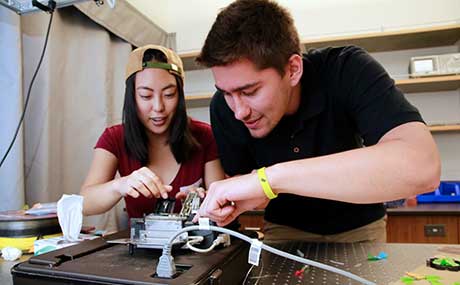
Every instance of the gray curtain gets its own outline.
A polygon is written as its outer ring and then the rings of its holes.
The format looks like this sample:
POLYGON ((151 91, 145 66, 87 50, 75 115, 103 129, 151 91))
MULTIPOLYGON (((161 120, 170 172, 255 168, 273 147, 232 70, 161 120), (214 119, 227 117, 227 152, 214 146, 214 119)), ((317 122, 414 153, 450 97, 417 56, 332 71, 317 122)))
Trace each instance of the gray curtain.
MULTIPOLYGON (((98 137, 106 126, 120 122, 124 90, 124 68, 128 54, 131 50, 131 45, 103 29, 73 7, 69 7, 55 11, 46 54, 36 80, 25 119, 25 174, 26 200, 30 205, 37 202, 47 202, 56 201, 64 194, 78 193, 90 165, 93 147, 98 137)), ((40 13, 22 17, 24 82, 24 89, 30 80, 40 55, 49 18, 48 14, 40 13)), ((117 228, 122 223, 117 219, 107 220, 107 217, 119 217, 111 212, 100 217, 92 218, 92 222, 103 228, 117 228)))
POLYGON ((114 34, 137 47, 152 43, 166 46, 176 51, 176 37, 175 33, 167 33, 160 27, 154 23, 148 18, 137 10, 128 2, 124 0, 117 0, 114 10, 107 5, 98 6, 94 4, 94 1, 85 2, 75 5, 78 9, 95 22, 103 26, 114 34))
MULTIPOLYGON (((0 6, 0 114, 0 159, 2 159, 11 141, 21 114, 23 104, 22 87, 22 71, 21 58, 22 50, 20 28, 20 17, 13 12, 0 6)), ((0 204, 0 209, 5 210, 20 209, 24 203, 23 155, 23 132, 19 131, 16 142, 11 150, 9 155, 0 169, 0 191, 1 195, 0 204)))
MULTIPOLYGON (((24 123, 23 132, 16 143, 14 151, 8 159, 8 165, 0 169, 1 187, 9 190, 8 202, 2 202, 0 210, 19 209, 25 201, 29 205, 39 202, 55 202, 64 194, 78 193, 89 168, 93 153, 93 148, 98 138, 106 127, 121 122, 124 88, 124 72, 128 55, 133 45, 150 43, 174 46, 170 41, 174 36, 158 30, 163 35, 155 36, 146 32, 144 37, 136 37, 136 44, 123 40, 119 35, 126 39, 132 40, 122 32, 109 28, 114 18, 120 17, 120 11, 106 14, 105 18, 101 20, 97 15, 90 18, 73 6, 56 10, 54 16, 46 53, 39 73, 35 81, 24 123)), ((0 73, 1 90, 2 102, 0 118, 8 115, 7 129, 2 127, 0 142, 0 154, 4 152, 22 111, 23 100, 43 47, 50 14, 41 12, 20 17, 0 6, 0 12, 7 15, 7 30, 13 31, 8 43, 2 40, 0 45, 8 45, 8 56, 2 51, 0 68, 8 67, 8 73, 0 73), (5 58, 12 58, 9 62, 3 63, 5 58), (10 80, 16 83, 6 86, 10 80), (4 114, 3 109, 8 110, 8 114, 4 114), (7 86, 9 92, 3 92, 7 86)), ((84 220, 84 224, 111 231, 125 228, 127 223, 123 200, 114 209, 103 215, 89 217, 84 220)), ((159 28, 139 17, 139 26, 144 30, 159 28)), ((5 17, 1 17, 0 24, 3 39, 3 23, 5 17)), ((126 13, 134 15, 132 11, 124 9, 126 13)))

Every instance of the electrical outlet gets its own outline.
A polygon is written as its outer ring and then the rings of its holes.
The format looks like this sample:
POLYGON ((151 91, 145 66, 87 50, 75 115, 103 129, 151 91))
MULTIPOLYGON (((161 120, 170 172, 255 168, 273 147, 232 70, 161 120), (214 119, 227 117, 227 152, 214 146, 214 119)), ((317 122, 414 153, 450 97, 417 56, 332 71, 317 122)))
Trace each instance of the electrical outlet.
POLYGON ((432 236, 446 236, 445 224, 427 224, 424 226, 425 236, 429 237, 432 236))

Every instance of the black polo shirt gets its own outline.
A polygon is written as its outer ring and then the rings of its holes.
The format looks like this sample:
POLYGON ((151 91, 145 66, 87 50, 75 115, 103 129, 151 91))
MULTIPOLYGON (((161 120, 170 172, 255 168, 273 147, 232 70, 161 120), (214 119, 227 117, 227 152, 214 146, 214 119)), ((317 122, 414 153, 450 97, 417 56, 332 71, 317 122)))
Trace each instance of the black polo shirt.
MULTIPOLYGON (((219 153, 225 172, 230 175, 245 174, 264 166, 268 166, 281 162, 309 158, 331 154, 376 144, 382 136, 394 127, 412 121, 423 121, 417 109, 408 102, 381 65, 362 49, 352 46, 312 50, 303 56, 304 72, 301 82, 302 91, 300 107, 294 115, 283 117, 276 127, 265 137, 260 139, 252 138, 243 123, 235 119, 234 114, 227 105, 222 93, 216 92, 211 103, 211 124, 217 142, 219 153)), ((357 228, 372 222, 384 216, 385 212, 383 204, 356 204, 285 194, 281 194, 275 199, 271 200, 265 211, 265 219, 271 222, 297 228, 309 232, 321 234, 334 234, 357 228)), ((309 188, 307 180, 298 182, 309 188)), ((377 191, 371 188, 367 191, 377 191)), ((335 191, 344 191, 339 188, 335 191)))

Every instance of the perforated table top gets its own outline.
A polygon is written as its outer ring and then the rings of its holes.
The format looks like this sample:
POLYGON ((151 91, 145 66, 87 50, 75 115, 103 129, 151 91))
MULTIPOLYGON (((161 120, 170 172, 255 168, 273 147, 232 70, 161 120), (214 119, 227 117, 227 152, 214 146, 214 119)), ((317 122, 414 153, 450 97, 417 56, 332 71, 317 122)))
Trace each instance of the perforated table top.
MULTIPOLYGON (((269 244, 272 246, 295 255, 302 255, 306 258, 336 267, 353 273, 377 284, 388 284, 399 280, 405 273, 425 264, 427 259, 441 253, 443 248, 457 249, 460 254, 460 246, 449 246, 425 244, 391 244, 369 243, 345 243, 341 244, 290 242, 269 244), (377 255, 382 251, 388 254, 387 259, 375 261, 367 261, 368 254, 377 255)), ((246 277, 245 284, 316 284, 338 285, 349 284, 360 284, 360 283, 337 274, 310 266, 304 273, 302 278, 295 276, 295 272, 303 267, 303 264, 263 251, 259 266, 254 266, 246 277)))

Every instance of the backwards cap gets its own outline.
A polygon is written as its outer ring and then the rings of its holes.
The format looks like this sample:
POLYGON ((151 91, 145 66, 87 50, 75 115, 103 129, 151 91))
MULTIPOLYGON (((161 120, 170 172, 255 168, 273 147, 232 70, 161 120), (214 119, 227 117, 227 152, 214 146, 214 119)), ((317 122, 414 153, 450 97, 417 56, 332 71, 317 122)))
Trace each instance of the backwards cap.
POLYGON ((162 46, 154 45, 145 45, 147 46, 140 47, 134 50, 130 53, 126 70, 126 75, 125 79, 127 79, 133 74, 146 68, 158 68, 166 70, 170 72, 171 74, 180 76, 184 82, 184 73, 182 61, 178 55, 173 51, 169 49, 162 46), (148 50, 157 50, 161 52, 165 55, 167 59, 167 63, 161 62, 143 62, 144 53, 148 50))

